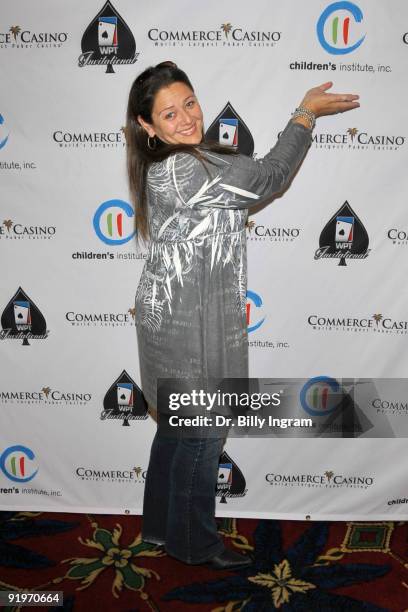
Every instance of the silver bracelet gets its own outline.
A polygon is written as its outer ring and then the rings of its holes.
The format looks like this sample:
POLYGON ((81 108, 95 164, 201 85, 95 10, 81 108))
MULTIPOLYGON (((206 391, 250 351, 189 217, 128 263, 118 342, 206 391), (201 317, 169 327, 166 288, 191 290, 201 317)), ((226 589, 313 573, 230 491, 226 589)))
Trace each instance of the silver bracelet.
POLYGON ((313 112, 309 110, 304 107, 300 106, 295 109, 295 112, 292 113, 292 118, 301 117, 299 116, 305 117, 309 120, 310 124, 310 128, 311 130, 315 127, 316 121, 316 116, 313 112))

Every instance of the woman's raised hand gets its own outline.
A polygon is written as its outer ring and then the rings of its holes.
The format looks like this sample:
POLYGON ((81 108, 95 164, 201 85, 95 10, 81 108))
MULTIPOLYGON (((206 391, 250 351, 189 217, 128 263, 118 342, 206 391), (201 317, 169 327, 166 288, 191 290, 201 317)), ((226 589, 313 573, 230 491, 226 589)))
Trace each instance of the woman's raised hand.
POLYGON ((358 107, 361 105, 356 101, 359 99, 359 95, 353 94, 342 94, 326 93, 326 91, 332 87, 333 83, 331 82, 326 82, 326 83, 308 90, 303 99, 300 105, 314 113, 318 117, 348 111, 358 107))

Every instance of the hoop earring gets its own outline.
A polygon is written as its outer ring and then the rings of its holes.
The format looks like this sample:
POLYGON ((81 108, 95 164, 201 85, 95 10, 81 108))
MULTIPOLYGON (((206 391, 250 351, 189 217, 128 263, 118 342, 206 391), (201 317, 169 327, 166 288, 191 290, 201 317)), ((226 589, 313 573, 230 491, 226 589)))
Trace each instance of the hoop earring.
POLYGON ((154 143, 154 146, 151 146, 150 141, 151 137, 149 136, 148 135, 147 142, 147 147, 151 150, 155 150, 157 146, 157 140, 156 142, 155 137, 152 138, 154 143))

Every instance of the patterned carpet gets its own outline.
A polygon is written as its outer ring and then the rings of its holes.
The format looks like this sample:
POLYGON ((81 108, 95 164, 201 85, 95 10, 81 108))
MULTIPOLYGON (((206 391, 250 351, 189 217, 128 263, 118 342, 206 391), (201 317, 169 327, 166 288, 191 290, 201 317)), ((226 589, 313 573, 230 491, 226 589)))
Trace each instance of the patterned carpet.
MULTIPOLYGON (((321 611, 408 612, 407 523, 377 522, 357 523, 276 521, 268 520, 218 519, 219 529, 228 547, 252 555, 253 564, 240 572, 214 571, 204 567, 186 565, 171 558, 155 546, 142 543, 140 537, 141 517, 125 516, 15 512, 0 512, 0 590, 64 591, 64 607, 50 607, 42 609, 82 612, 111 610, 127 612, 161 611, 178 612, 194 610, 198 612, 321 611)), ((32 608, 10 606, 3 609, 10 612, 32 608)))

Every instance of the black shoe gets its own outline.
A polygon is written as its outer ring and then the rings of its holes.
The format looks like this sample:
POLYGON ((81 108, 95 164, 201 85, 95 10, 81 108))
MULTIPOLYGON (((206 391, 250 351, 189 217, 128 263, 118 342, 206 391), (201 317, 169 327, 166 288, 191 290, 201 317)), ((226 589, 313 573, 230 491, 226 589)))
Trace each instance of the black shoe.
POLYGON ((226 549, 219 554, 213 557, 208 561, 204 565, 213 569, 226 570, 231 569, 229 570, 240 569, 246 567, 252 564, 253 562, 252 558, 240 554, 230 549, 226 549))

